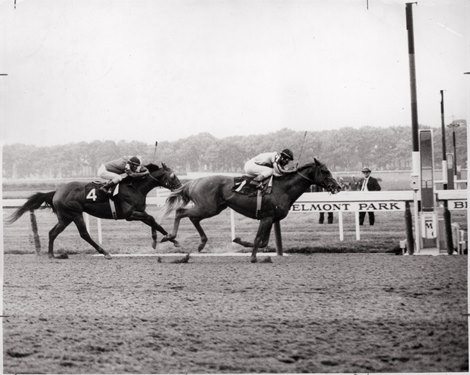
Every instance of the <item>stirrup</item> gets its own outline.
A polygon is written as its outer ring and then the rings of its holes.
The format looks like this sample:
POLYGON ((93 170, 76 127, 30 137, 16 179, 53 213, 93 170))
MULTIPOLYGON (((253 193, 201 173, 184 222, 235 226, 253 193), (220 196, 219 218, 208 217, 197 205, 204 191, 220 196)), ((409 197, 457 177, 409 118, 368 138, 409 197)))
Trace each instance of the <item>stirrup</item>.
POLYGON ((262 181, 258 181, 253 179, 249 183, 249 185, 255 187, 256 189, 260 189, 262 185, 262 181))

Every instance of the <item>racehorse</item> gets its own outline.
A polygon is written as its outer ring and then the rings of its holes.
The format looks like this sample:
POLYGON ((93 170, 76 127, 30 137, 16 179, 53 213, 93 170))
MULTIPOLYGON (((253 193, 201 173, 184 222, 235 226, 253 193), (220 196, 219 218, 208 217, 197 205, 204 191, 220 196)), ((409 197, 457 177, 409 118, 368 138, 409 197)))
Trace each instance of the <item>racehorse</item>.
POLYGON ((243 215, 260 221, 257 233, 254 242, 251 257, 251 262, 256 262, 256 256, 258 248, 267 247, 272 225, 286 217, 292 204, 313 184, 320 186, 332 193, 340 192, 341 188, 326 166, 315 158, 313 163, 309 163, 298 168, 296 172, 273 178, 271 194, 265 194, 260 205, 256 195, 244 195, 234 191, 234 178, 220 175, 204 177, 192 180, 170 194, 165 205, 166 213, 176 210, 173 230, 172 234, 164 237, 161 241, 175 240, 180 222, 183 217, 188 217, 198 231, 201 241, 198 247, 198 252, 203 249, 207 241, 207 237, 200 224, 201 220, 215 216, 228 207, 243 215), (188 208, 184 207, 191 201, 194 205, 188 208))
MULTIPOLYGON (((51 207, 59 222, 49 231, 48 256, 54 258, 53 244, 56 238, 71 222, 75 223, 81 237, 91 245, 107 259, 111 259, 110 254, 94 241, 88 233, 83 216, 83 211, 98 218, 109 219, 124 219, 128 221, 141 221, 150 226, 153 241, 152 246, 155 250, 157 241, 157 230, 164 235, 168 234, 165 229, 156 222, 154 217, 145 212, 146 202, 146 196, 153 188, 160 186, 172 190, 181 187, 181 182, 171 169, 162 162, 162 168, 154 164, 145 165, 150 173, 146 176, 139 179, 126 178, 118 186, 118 193, 112 198, 115 208, 115 215, 112 211, 108 194, 100 189, 102 182, 71 182, 60 186, 57 190, 44 193, 38 192, 29 197, 24 205, 13 213, 7 222, 11 224, 21 217, 26 212, 37 209, 46 204, 42 208, 51 207)), ((173 241, 174 245, 178 246, 177 242, 173 241)))

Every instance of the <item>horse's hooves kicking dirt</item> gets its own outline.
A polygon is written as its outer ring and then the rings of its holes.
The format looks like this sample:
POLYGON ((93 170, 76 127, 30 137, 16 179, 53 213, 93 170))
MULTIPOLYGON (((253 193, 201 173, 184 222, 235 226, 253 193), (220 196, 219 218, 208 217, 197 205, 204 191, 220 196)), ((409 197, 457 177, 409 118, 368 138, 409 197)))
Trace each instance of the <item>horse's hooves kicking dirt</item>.
POLYGON ((188 263, 190 256, 190 254, 186 254, 186 256, 181 259, 175 260, 174 259, 173 263, 188 263))
POLYGON ((174 241, 175 237, 176 236, 166 235, 160 240, 161 243, 169 241, 174 240, 173 243, 177 242, 175 239, 174 241))

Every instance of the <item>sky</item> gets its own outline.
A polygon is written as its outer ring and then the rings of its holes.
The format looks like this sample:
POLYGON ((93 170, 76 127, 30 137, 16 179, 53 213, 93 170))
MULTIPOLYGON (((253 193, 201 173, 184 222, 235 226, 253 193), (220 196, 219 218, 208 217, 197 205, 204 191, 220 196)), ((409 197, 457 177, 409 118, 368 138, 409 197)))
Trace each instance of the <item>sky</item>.
MULTIPOLYGON (((206 131, 217 137, 270 133, 285 128, 302 131, 315 131, 340 128, 411 126, 410 75, 405 10, 406 1, 398 0, 115 0, 15 0, 0 0, 0 140, 6 144, 17 143, 49 145, 98 140, 172 141, 206 131)), ((470 0, 422 0, 413 6, 418 114, 419 124, 435 127, 441 127, 440 90, 444 90, 445 122, 469 117, 470 88, 470 51, 470 0)))

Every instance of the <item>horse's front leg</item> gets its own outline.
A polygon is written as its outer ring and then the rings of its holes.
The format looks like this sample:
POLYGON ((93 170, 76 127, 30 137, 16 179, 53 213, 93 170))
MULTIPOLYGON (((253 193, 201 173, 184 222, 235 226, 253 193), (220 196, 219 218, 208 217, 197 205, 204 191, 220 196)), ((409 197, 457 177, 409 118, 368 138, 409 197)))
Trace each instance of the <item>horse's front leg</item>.
MULTIPOLYGON (((152 243, 152 248, 156 250, 157 240, 157 231, 167 237, 168 233, 161 225, 157 223, 153 216, 150 215, 144 211, 140 212, 141 211, 133 211, 125 220, 132 221, 141 221, 151 227, 152 243)), ((180 244, 174 239, 169 239, 177 248, 180 244)))
POLYGON ((267 246, 269 239, 270 234, 273 223, 273 217, 268 217, 260 220, 259 227, 255 238, 251 258, 252 263, 258 262, 256 256, 258 248, 262 248, 267 246))
POLYGON ((183 213, 186 213, 186 209, 181 208, 176 210, 175 216, 172 233, 167 235, 166 236, 162 238, 161 242, 171 241, 175 241, 178 231, 180 222, 183 217, 185 217, 183 213))
POLYGON ((81 237, 91 245, 100 253, 107 259, 111 259, 111 255, 93 240, 89 234, 83 217, 81 213, 80 215, 75 217, 73 220, 78 230, 81 237))

